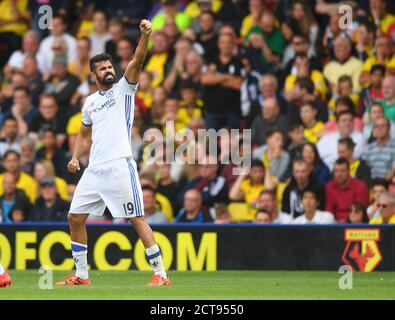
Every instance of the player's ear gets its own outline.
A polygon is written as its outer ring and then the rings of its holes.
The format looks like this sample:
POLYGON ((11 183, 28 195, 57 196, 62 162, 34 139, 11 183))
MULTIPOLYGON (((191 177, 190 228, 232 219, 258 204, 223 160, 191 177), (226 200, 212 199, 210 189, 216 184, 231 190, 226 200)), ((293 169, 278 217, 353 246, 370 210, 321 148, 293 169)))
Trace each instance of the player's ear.
POLYGON ((95 82, 97 79, 97 77, 95 72, 90 72, 90 76, 92 80, 93 79, 95 82))

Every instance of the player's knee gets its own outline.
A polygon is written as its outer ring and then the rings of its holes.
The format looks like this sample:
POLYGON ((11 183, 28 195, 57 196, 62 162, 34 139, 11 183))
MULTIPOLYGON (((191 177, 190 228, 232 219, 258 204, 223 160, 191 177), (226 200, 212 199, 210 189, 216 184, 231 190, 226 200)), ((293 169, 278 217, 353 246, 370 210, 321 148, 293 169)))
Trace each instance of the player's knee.
POLYGON ((67 216, 68 220, 68 221, 71 227, 80 225, 80 224, 84 223, 84 217, 82 216, 70 213, 69 212, 67 216))

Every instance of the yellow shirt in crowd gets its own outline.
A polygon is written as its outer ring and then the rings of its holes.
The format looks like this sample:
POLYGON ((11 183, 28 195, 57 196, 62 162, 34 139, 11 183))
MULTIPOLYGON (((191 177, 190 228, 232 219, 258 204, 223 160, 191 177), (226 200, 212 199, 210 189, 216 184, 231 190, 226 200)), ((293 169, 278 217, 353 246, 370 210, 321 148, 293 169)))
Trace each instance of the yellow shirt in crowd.
MULTIPOLYGON (((377 218, 374 218, 370 220, 370 224, 383 224, 383 218, 381 217, 377 218)), ((395 214, 394 214, 389 221, 388 224, 395 224, 395 214)))
POLYGON ((311 128, 305 128, 304 131, 304 136, 305 138, 308 142, 316 144, 318 141, 318 132, 320 132, 325 126, 325 124, 323 122, 319 121, 311 128))
POLYGON ((68 136, 69 135, 78 135, 79 132, 82 124, 82 114, 83 113, 79 112, 78 113, 74 115, 69 119, 66 130, 68 136))
POLYGON ((168 57, 168 53, 164 52, 166 53, 154 54, 152 55, 149 60, 144 70, 152 73, 153 75, 153 79, 151 85, 154 88, 161 84, 164 79, 165 74, 164 73, 164 67, 168 57))
MULTIPOLYGON (((14 22, 12 23, 8 23, 0 27, 0 33, 5 32, 11 32, 17 34, 21 36, 28 31, 28 25, 24 22, 14 22)), ((0 1, 0 5, 1 19, 5 22, 9 21, 13 21, 15 18, 12 5, 11 4, 12 0, 4 0, 0 1)), ((23 14, 27 13, 28 0, 19 0, 15 2, 19 12, 23 14)))
MULTIPOLYGON (((314 84, 315 91, 316 91, 320 94, 322 99, 325 100, 327 95, 328 90, 326 84, 325 79, 323 75, 320 71, 316 70, 312 70, 310 76, 310 78, 314 84)), ((291 74, 286 77, 284 88, 285 93, 287 93, 291 91, 295 84, 297 80, 297 76, 292 74, 291 74)))
MULTIPOLYGON (((374 65, 379 64, 377 56, 374 55, 370 57, 364 62, 362 69, 363 71, 370 72, 371 69, 374 65)), ((393 56, 385 61, 385 67, 388 69, 395 69, 395 53, 393 56)))
POLYGON ((338 84, 338 80, 341 76, 346 75, 350 76, 352 79, 354 92, 359 92, 360 89, 359 80, 362 69, 362 61, 354 57, 350 57, 346 62, 342 64, 334 60, 329 62, 324 68, 323 72, 324 76, 328 79, 329 83, 336 85, 338 84))
MULTIPOLYGON (((16 187, 24 191, 26 195, 33 204, 37 198, 37 194, 36 183, 35 179, 28 174, 23 172, 21 172, 16 187)), ((3 182, 4 174, 0 174, 0 196, 3 195, 4 191, 3 186, 3 182)))

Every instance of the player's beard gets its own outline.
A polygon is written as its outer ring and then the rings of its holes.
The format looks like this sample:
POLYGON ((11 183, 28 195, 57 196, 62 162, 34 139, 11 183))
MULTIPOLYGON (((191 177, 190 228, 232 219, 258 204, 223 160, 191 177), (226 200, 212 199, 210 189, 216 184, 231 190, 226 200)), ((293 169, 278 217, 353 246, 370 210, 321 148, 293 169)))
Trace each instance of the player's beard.
POLYGON ((107 73, 103 78, 101 78, 98 76, 97 75, 97 80, 100 84, 105 85, 111 85, 115 83, 116 81, 116 75, 111 73, 107 73), (112 75, 114 77, 110 78, 107 78, 108 75, 112 75))

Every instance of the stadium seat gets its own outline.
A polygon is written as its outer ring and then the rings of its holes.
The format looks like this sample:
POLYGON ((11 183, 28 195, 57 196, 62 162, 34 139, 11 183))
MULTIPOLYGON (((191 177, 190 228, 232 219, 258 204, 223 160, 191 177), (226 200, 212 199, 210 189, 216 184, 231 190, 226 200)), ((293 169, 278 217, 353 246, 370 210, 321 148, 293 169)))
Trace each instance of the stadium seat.
POLYGON ((254 218, 253 212, 249 208, 247 204, 242 202, 233 202, 228 205, 228 209, 231 216, 233 222, 252 221, 254 218))

